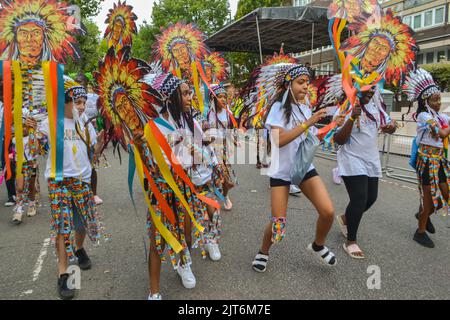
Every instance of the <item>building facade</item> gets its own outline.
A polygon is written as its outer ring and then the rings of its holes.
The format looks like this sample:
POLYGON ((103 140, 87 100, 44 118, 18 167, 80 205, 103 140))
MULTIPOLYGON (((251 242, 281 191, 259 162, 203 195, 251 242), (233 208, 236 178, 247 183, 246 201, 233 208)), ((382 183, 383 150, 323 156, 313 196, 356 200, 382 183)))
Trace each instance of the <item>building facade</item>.
MULTIPOLYGON (((415 37, 420 50, 417 59, 419 65, 431 64, 443 61, 450 61, 450 0, 378 0, 384 10, 391 8, 394 12, 394 14, 402 17, 404 23, 408 24, 416 33, 415 37)), ((310 51, 301 53, 298 56, 301 62, 305 63, 309 62, 317 70, 315 74, 327 74, 337 72, 337 63, 331 46, 317 49, 314 50, 312 57, 310 51)), ((332 1, 322 0, 293 0, 293 6, 304 6, 309 5, 323 7, 328 7, 332 1)))

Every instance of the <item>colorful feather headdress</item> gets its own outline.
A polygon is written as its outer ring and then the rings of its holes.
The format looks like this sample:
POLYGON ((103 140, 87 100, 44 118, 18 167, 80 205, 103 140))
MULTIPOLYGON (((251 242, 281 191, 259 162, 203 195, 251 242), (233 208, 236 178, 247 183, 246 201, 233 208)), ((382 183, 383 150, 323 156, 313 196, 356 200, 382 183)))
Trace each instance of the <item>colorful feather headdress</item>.
POLYGON ((175 57, 173 52, 174 46, 180 44, 187 49, 191 62, 198 60, 202 60, 208 51, 204 41, 206 40, 207 36, 193 24, 185 24, 178 22, 167 27, 161 34, 157 36, 157 40, 154 47, 155 60, 161 60, 164 71, 168 72, 175 68, 179 68, 179 64, 175 57))
MULTIPOLYGON (((281 63, 279 64, 263 66, 255 83, 254 89, 250 94, 246 103, 250 108, 249 118, 253 119, 253 125, 261 124, 263 120, 268 114, 272 105, 275 101, 277 97, 284 88, 285 85, 290 83, 300 76, 305 75, 310 76, 308 69, 302 65, 287 63, 281 63)), ((285 100, 289 91, 287 90, 283 100, 285 100)))
POLYGON ((133 35, 137 34, 137 26, 135 21, 139 18, 132 12, 133 8, 131 5, 127 5, 126 1, 122 2, 119 0, 117 4, 114 4, 113 8, 109 10, 105 23, 108 25, 105 31, 104 38, 108 40, 109 47, 113 46, 119 49, 125 46, 132 46, 132 39, 133 35), (115 25, 118 20, 122 25, 121 30, 120 39, 114 39, 114 31, 115 25))
POLYGON ((341 19, 345 19, 352 23, 355 21, 360 19, 365 16, 369 16, 375 13, 379 15, 381 11, 381 7, 379 5, 377 0, 335 0, 329 5, 327 15, 329 19, 337 18, 341 19), (348 10, 348 8, 352 10, 348 10))
POLYGON ((75 61, 81 58, 81 52, 73 35, 78 34, 83 34, 84 30, 81 24, 80 12, 78 6, 69 6, 65 1, 49 0, 0 0, 0 55, 2 60, 19 60, 20 57, 19 46, 17 39, 17 31, 19 27, 28 24, 34 24, 42 30, 43 37, 41 61, 56 61, 62 64, 66 64, 68 57, 72 57, 75 61))
POLYGON ((434 94, 436 93, 440 93, 440 89, 436 84, 431 74, 423 69, 420 68, 414 71, 413 71, 407 76, 403 89, 407 95, 409 101, 416 101, 420 99, 426 100, 434 94))
POLYGON ((211 68, 212 80, 212 82, 221 82, 226 80, 228 76, 227 72, 228 64, 226 60, 222 57, 220 53, 216 52, 213 52, 205 57, 204 62, 205 69, 207 67, 211 68))
POLYGON ((384 76, 386 83, 397 85, 408 73, 414 66, 415 57, 418 50, 415 39, 413 37, 414 33, 410 27, 402 22, 401 18, 393 16, 392 10, 388 9, 386 15, 382 16, 378 19, 370 19, 353 23, 348 28, 356 33, 343 43, 340 49, 345 52, 357 58, 361 63, 363 59, 373 59, 377 56, 379 56, 379 52, 369 52, 368 49, 375 38, 387 40, 389 47, 389 51, 385 59, 377 65, 373 65, 374 61, 367 61, 368 64, 372 66, 379 75, 384 76))
POLYGON ((125 148, 126 145, 124 131, 126 129, 116 109, 115 103, 118 95, 125 95, 144 126, 150 117, 159 117, 156 109, 158 106, 158 101, 155 96, 154 91, 148 84, 142 81, 143 77, 151 71, 151 67, 145 62, 141 60, 130 57, 131 47, 124 47, 116 53, 112 46, 108 51, 103 61, 99 62, 99 71, 94 73, 94 75, 97 85, 94 89, 99 96, 98 104, 101 112, 106 120, 106 129, 114 132, 113 137, 122 143, 125 148))

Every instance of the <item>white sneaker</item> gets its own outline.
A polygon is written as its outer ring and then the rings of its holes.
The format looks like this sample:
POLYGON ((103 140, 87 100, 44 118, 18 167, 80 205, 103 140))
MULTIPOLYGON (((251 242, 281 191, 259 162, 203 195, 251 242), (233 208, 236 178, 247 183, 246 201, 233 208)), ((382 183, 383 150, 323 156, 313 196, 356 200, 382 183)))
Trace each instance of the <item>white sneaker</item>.
POLYGON ((195 288, 196 284, 196 279, 190 267, 191 266, 181 266, 179 263, 177 270, 177 272, 181 278, 183 285, 186 289, 191 289, 195 288))
POLYGON ((11 207, 15 205, 15 202, 11 200, 7 200, 9 201, 5 202, 4 206, 7 207, 11 207))
POLYGON ((156 300, 154 301, 158 300, 162 300, 162 296, 158 293, 157 294, 151 295, 151 294, 149 295, 147 300, 149 301, 156 300))
POLYGON ((296 195, 301 193, 301 191, 299 187, 295 185, 290 185, 290 189, 289 191, 290 195, 296 195))
POLYGON ((22 223, 23 209, 21 208, 16 208, 18 207, 14 208, 14 212, 13 216, 12 221, 14 224, 18 225, 22 223))
POLYGON ((34 202, 30 202, 28 207, 27 214, 28 217, 34 217, 37 213, 36 207, 36 203, 34 202))
POLYGON ((96 205, 101 205, 103 204, 103 200, 99 197, 96 195, 94 197, 94 201, 96 205))
POLYGON ((220 246, 216 243, 209 243, 204 246, 209 255, 210 259, 213 261, 219 261, 221 258, 221 253, 219 247, 220 246))
POLYGON ((334 168, 332 171, 333 175, 333 182, 337 185, 341 185, 343 181, 342 180, 341 176, 339 174, 339 170, 338 168, 334 168))

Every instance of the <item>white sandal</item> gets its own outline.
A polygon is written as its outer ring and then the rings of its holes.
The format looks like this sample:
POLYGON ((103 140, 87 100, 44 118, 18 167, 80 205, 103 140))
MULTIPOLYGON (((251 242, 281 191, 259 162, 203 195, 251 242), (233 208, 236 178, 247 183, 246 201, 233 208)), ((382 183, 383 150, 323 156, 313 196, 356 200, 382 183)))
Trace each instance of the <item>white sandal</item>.
POLYGON ((344 243, 343 246, 344 249, 347 254, 354 259, 358 259, 360 260, 365 259, 364 253, 361 249, 357 244, 353 244, 349 246, 348 247, 346 243, 344 243), (363 255, 364 256, 355 255, 355 253, 362 253, 363 255))
POLYGON ((347 238, 348 236, 348 231, 347 226, 344 222, 341 215, 338 215, 336 218, 338 222, 339 226, 344 237, 347 238))
POLYGON ((334 253, 330 251, 328 247, 324 246, 322 250, 320 251, 315 251, 312 244, 309 244, 307 248, 307 249, 317 257, 318 257, 322 264, 323 264, 329 267, 333 267, 337 265, 337 261, 336 257, 334 253), (334 259, 334 262, 330 262, 334 259))

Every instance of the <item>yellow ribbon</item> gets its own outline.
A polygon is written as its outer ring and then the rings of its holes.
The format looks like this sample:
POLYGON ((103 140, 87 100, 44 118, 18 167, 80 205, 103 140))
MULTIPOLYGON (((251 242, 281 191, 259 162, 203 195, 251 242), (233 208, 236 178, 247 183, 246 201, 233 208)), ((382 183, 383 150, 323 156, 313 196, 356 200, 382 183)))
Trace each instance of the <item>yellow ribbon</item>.
POLYGON ((136 146, 133 146, 135 161, 138 174, 143 194, 145 199, 153 221, 157 230, 159 231, 161 235, 169 246, 177 253, 181 252, 183 249, 183 247, 173 235, 164 225, 161 221, 160 217, 158 217, 154 210, 150 200, 144 186, 144 181, 143 164, 138 150, 136 146))
POLYGON ((199 105, 199 110, 203 115, 204 109, 204 105, 203 101, 202 92, 200 91, 199 82, 199 76, 197 68, 195 61, 191 63, 191 68, 193 79, 194 84, 195 92, 196 93, 199 105))
POLYGON ((16 143, 17 162, 16 177, 19 178, 23 177, 22 171, 24 156, 23 133, 23 123, 22 114, 23 100, 22 96, 23 86, 21 70, 19 61, 12 61, 14 76, 14 115, 14 123, 16 143))
POLYGON ((147 141, 149 145, 153 155, 163 177, 179 199, 191 218, 194 225, 200 232, 204 232, 204 228, 198 224, 191 210, 189 205, 177 185, 174 179, 169 167, 155 138, 149 125, 147 124, 145 127, 144 134, 147 141))

